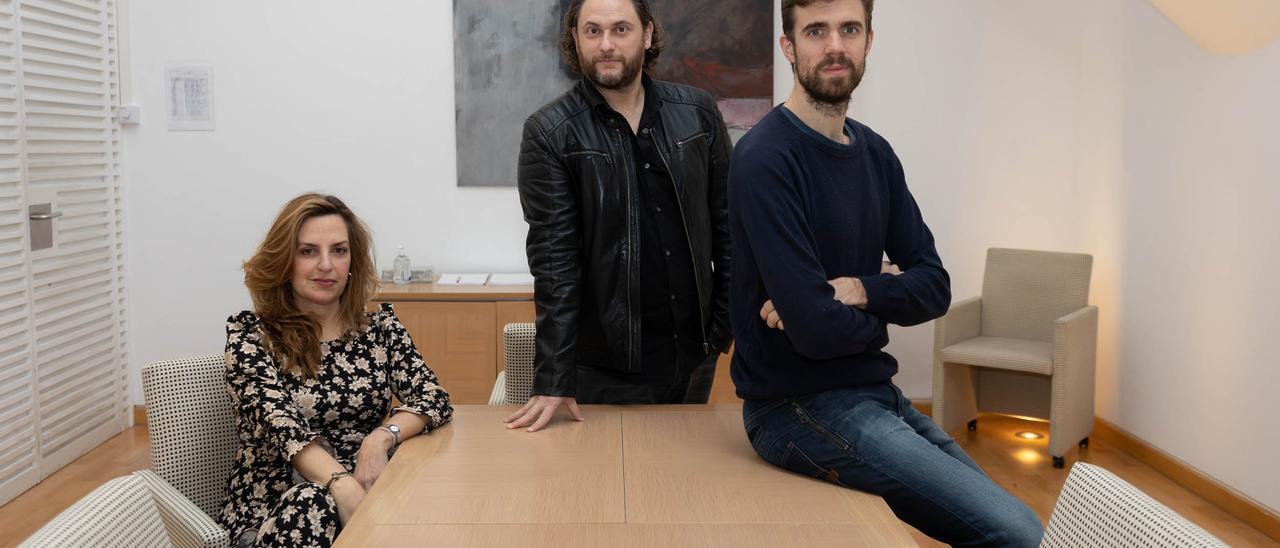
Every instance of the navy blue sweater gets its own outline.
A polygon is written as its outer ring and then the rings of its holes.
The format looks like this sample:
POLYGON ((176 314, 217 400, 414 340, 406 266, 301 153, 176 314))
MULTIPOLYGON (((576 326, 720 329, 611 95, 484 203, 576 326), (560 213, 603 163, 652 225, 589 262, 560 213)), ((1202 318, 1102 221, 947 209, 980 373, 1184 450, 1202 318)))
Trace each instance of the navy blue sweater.
POLYGON ((819 135, 780 105, 767 115, 734 149, 729 176, 730 223, 733 247, 730 312, 735 348, 731 372, 740 398, 769 399, 806 395, 848 386, 889 381, 897 371, 897 360, 881 350, 888 343, 887 324, 916 325, 944 315, 950 303, 949 278, 936 251, 934 239, 906 185, 902 166, 888 142, 863 124, 847 119, 845 129, 853 143, 845 146, 819 135), (826 281, 841 277, 859 277, 869 298, 865 310, 834 301, 834 290, 826 281), (758 314, 764 301, 772 299, 786 330, 770 329, 758 314), (902 275, 880 274, 883 256, 903 269, 902 275))

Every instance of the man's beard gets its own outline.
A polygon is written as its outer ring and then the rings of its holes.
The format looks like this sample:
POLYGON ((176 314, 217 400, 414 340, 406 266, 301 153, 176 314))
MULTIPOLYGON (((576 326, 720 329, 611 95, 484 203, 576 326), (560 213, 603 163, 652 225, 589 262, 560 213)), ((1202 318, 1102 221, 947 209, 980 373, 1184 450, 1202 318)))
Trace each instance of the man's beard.
POLYGON ((798 81, 813 103, 821 110, 844 110, 852 93, 859 85, 865 70, 865 59, 861 66, 844 56, 825 59, 808 72, 797 70, 798 81), (820 72, 831 66, 844 66, 848 71, 845 76, 834 79, 824 79, 820 72))
POLYGON ((623 88, 634 82, 642 70, 642 62, 644 58, 644 51, 640 50, 636 55, 628 57, 618 52, 608 56, 602 56, 592 60, 588 64, 584 64, 584 73, 593 84, 602 89, 615 90, 623 88), (610 60, 621 61, 621 70, 613 74, 603 76, 596 67, 598 63, 610 60))

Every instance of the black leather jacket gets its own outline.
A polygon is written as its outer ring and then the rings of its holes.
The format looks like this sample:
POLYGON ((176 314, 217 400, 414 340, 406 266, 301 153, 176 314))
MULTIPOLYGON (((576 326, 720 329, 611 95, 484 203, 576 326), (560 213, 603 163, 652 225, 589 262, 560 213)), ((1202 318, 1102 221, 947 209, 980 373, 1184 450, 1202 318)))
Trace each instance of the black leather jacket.
MULTIPOLYGON (((640 277, 638 184, 627 122, 615 114, 591 83, 582 78, 576 86, 529 117, 524 126, 518 170, 518 190, 528 228, 527 256, 535 282, 537 329, 533 395, 576 396, 576 367, 580 363, 631 372, 640 371, 640 277)), ((704 350, 724 351, 729 343, 728 301, 730 253, 726 186, 731 145, 720 111, 709 94, 696 88, 652 80, 645 76, 646 89, 663 101, 653 131, 676 188, 693 260, 702 321, 704 350)))

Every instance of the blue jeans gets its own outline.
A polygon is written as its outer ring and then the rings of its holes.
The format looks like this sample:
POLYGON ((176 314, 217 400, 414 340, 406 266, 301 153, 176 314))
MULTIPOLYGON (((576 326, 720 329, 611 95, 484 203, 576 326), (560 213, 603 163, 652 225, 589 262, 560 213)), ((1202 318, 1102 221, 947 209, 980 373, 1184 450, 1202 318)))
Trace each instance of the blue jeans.
POLYGON ((993 482, 961 448, 929 418, 915 410, 894 384, 888 383, 845 388, 797 398, 746 401, 743 408, 745 431, 756 452, 770 463, 803 475, 881 496, 899 518, 933 538, 955 546, 1037 546, 1044 532, 1039 519, 1029 507, 993 482))

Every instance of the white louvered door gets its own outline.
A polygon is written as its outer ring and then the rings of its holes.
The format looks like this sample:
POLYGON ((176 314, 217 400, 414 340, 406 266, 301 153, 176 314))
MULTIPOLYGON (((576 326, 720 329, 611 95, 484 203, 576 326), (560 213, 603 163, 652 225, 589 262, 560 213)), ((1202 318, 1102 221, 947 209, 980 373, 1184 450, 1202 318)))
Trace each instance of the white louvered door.
POLYGON ((75 0, 19 0, 20 56, 26 144, 27 204, 47 203, 62 216, 54 221, 54 247, 30 253, 32 315, 41 473, 45 477, 122 430, 127 414, 122 370, 117 243, 118 235, 114 108, 112 79, 111 6, 108 2, 75 0))
MULTIPOLYGON (((115 52, 114 3, 100 0, 20 0, 8 3, 15 29, 16 71, 17 162, 21 183, 13 186, 13 208, 19 212, 18 253, 6 255, 8 239, 0 239, 0 281, 8 261, 27 274, 27 282, 15 288, 27 296, 27 339, 28 387, 33 427, 35 469, 40 480, 123 430, 129 420, 125 347, 121 199, 118 175, 119 135, 114 118, 118 90, 115 52), (31 215, 44 203, 52 216, 52 246, 31 251, 32 243, 42 241, 31 215)), ((0 219, 8 221, 10 185, 0 182, 0 219)), ((0 503, 10 498, 7 485, 0 495, 0 503)), ((7 435, 0 451, 5 452, 11 440, 7 435)), ((0 231, 9 230, 9 225, 0 223, 0 231)))
POLYGON ((11 0, 0 0, 0 504, 8 501, 40 480, 37 458, 34 376, 31 348, 29 272, 28 264, 27 209, 24 198, 24 180, 18 74, 16 3, 11 0))

